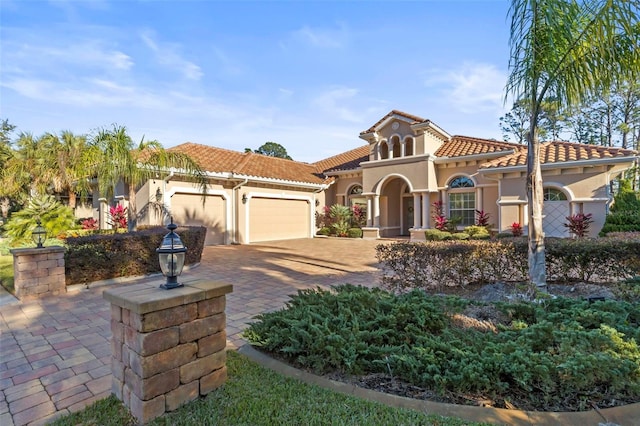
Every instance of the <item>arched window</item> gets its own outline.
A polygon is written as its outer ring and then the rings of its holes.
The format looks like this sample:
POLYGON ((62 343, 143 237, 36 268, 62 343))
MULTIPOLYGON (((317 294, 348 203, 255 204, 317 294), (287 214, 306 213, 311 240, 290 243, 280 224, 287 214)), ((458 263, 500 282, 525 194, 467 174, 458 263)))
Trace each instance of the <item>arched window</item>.
POLYGON ((449 188, 451 189, 464 188, 472 188, 475 186, 472 180, 469 178, 465 176, 461 176, 454 178, 449 184, 449 188))
POLYGON ((362 196, 363 189, 361 185, 355 185, 350 188, 348 195, 348 204, 351 206, 356 205, 356 204, 366 209, 366 198, 362 196))
POLYGON ((410 156, 414 155, 413 138, 407 137, 404 142, 405 144, 405 156, 410 156))
POLYGON ((475 213, 476 207, 475 186, 474 182, 468 177, 464 176, 458 176, 450 181, 448 194, 449 204, 449 219, 460 218, 460 225, 467 226, 475 224, 475 213))
POLYGON ((401 156, 401 148, 400 139, 398 136, 394 136, 390 139, 390 143, 392 148, 393 158, 400 158, 401 156))
POLYGON ((386 141, 382 141, 379 143, 380 157, 381 160, 390 158, 389 157, 389 149, 388 145, 386 141))
POLYGON ((548 188, 544 188, 543 193, 544 201, 566 201, 567 199, 566 194, 563 192, 555 188, 547 187, 548 188))

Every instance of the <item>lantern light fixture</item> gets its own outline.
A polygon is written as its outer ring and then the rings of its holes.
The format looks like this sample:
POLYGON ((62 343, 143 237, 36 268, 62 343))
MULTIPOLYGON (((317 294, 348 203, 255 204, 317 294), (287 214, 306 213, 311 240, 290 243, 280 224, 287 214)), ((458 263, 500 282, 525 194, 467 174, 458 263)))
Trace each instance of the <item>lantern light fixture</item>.
POLYGON ((32 232, 32 239, 36 245, 36 248, 43 248, 43 245, 46 239, 46 231, 44 227, 43 227, 39 218, 36 221, 36 226, 32 232))
POLYGON ((180 238, 174 231, 178 228, 173 222, 172 216, 171 221, 167 228, 170 232, 165 235, 160 246, 156 251, 158 253, 161 270, 163 274, 166 278, 166 282, 159 286, 167 290, 184 286, 178 282, 178 277, 182 272, 185 260, 185 254, 187 250, 180 238))

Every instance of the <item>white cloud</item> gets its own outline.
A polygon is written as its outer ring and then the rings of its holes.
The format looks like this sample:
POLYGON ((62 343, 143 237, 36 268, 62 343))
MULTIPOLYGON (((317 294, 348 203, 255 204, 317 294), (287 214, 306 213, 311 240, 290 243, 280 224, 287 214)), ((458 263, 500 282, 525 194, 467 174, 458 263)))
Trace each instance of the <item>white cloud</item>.
POLYGON ((345 25, 339 25, 338 28, 313 28, 306 25, 292 33, 293 39, 301 41, 314 47, 328 49, 336 49, 345 47, 348 43, 349 37, 349 32, 345 25))
POLYGON ((41 68, 45 71, 52 72, 63 66, 71 65, 84 68, 93 67, 103 69, 129 70, 134 64, 133 59, 122 51, 106 47, 103 42, 96 40, 86 40, 79 42, 66 44, 62 46, 48 45, 44 43, 37 44, 6 42, 3 47, 3 56, 6 56, 6 61, 14 66, 23 69, 36 67, 41 68))
POLYGON ((425 84, 428 88, 435 88, 446 98, 448 103, 452 104, 455 108, 464 113, 502 111, 503 107, 504 86, 507 78, 506 74, 499 70, 493 64, 473 63, 464 63, 458 68, 443 70, 433 70, 429 71, 425 84))
POLYGON ((352 101, 358 93, 358 90, 354 88, 340 87, 333 88, 321 94, 313 99, 312 104, 318 107, 330 116, 342 120, 355 123, 362 123, 363 118, 362 115, 352 108, 347 105, 348 101, 352 101))
POLYGON ((179 54, 180 47, 177 43, 159 44, 155 39, 155 33, 149 30, 145 30, 139 35, 145 44, 155 55, 156 61, 167 68, 181 73, 184 77, 190 80, 200 80, 204 74, 201 68, 196 64, 185 59, 179 54))

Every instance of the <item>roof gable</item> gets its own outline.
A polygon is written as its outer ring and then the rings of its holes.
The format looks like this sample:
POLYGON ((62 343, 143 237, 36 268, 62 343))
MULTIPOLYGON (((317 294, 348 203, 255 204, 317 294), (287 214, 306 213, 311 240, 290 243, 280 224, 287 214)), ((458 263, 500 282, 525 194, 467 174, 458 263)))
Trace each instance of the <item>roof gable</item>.
POLYGON ((373 125, 369 129, 365 130, 360 133, 362 135, 374 132, 378 130, 385 125, 387 121, 394 119, 399 119, 408 123, 411 125, 416 124, 428 122, 430 120, 425 120, 424 118, 406 113, 398 110, 392 110, 373 125))

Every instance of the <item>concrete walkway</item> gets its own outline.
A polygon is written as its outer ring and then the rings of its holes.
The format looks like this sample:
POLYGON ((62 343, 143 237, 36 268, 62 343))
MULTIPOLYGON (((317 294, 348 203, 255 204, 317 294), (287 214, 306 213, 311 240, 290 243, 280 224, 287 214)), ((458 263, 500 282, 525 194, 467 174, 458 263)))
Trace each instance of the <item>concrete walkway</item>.
MULTIPOLYGON (((110 306, 101 296, 106 287, 96 285, 89 288, 73 289, 63 296, 47 298, 36 301, 21 302, 6 294, 0 296, 0 426, 38 425, 44 424, 59 416, 83 409, 87 405, 111 394, 110 306)), ((357 239, 335 239, 317 238, 274 242, 256 245, 206 247, 200 266, 184 272, 183 276, 211 279, 227 282, 233 285, 233 292, 227 298, 227 331, 229 348, 237 348, 245 344, 240 334, 255 315, 280 308, 297 290, 346 283, 373 287, 379 283, 374 247, 382 242, 357 239)), ((127 285, 144 280, 162 282, 162 277, 156 276, 113 285, 127 285)))

